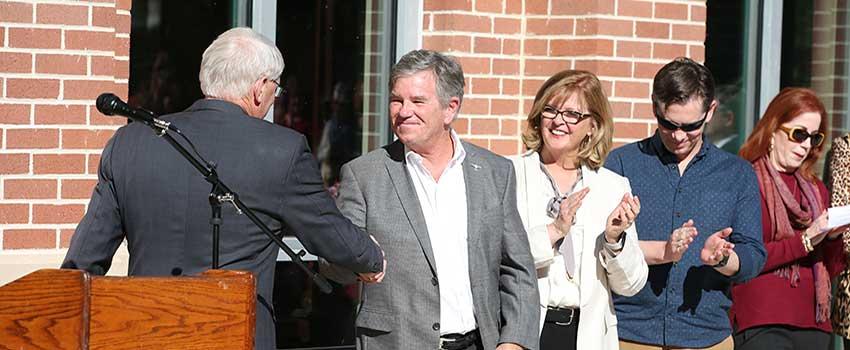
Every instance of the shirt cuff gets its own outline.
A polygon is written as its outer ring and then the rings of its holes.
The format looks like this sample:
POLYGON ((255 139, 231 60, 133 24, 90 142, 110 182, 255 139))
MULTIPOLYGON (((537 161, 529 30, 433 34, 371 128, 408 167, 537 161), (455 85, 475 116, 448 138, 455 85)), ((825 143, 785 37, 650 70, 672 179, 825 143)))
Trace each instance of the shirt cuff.
POLYGON ((615 258, 622 250, 624 246, 627 232, 623 232, 620 237, 618 241, 614 243, 610 243, 603 238, 603 251, 607 258, 615 258))
POLYGON ((555 256, 555 252, 550 241, 548 231, 546 225, 539 225, 527 229, 530 251, 532 255, 536 270, 550 265, 555 256))

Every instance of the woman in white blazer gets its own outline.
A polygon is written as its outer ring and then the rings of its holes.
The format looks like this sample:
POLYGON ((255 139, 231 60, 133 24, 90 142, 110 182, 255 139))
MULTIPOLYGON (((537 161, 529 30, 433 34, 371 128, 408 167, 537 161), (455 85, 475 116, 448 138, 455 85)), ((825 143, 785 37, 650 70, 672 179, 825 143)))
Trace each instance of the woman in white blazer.
POLYGON ((631 196, 628 180, 602 167, 603 162, 611 148, 613 129, 610 106, 595 75, 585 71, 567 70, 552 76, 539 89, 527 120, 528 126, 523 133, 523 141, 529 152, 511 157, 516 170, 518 209, 527 232, 537 271, 541 305, 541 350, 558 349, 618 349, 617 323, 610 292, 630 296, 640 291, 646 282, 648 270, 633 223, 640 210, 639 199, 631 196))

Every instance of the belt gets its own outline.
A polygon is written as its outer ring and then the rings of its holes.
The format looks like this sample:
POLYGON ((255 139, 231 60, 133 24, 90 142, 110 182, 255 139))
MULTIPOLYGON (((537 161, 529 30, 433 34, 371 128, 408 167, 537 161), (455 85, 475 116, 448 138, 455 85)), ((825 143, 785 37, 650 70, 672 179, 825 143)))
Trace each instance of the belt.
POLYGON ((478 329, 476 329, 463 334, 457 333, 444 334, 440 336, 440 349, 451 350, 458 350, 465 349, 471 346, 476 343, 479 339, 479 333, 478 329))
POLYGON ((546 313, 545 322, 549 323, 553 323, 559 326, 569 326, 577 324, 579 320, 579 313, 580 313, 578 308, 570 308, 548 307, 546 313))

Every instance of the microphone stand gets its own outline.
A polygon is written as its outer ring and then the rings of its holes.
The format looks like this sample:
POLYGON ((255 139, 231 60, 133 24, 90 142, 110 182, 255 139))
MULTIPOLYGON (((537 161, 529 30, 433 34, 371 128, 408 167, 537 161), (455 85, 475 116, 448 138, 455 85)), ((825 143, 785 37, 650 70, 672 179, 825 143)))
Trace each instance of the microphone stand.
MULTIPOLYGON (((168 122, 153 118, 153 123, 143 122, 154 130, 155 134, 164 139, 199 171, 206 181, 212 185, 209 201, 211 208, 211 219, 213 239, 212 254, 212 269, 219 269, 219 247, 220 227, 222 223, 221 208, 223 203, 231 203, 240 215, 244 214, 265 234, 290 257, 291 261, 308 274, 323 293, 327 294, 331 292, 332 288, 328 281, 322 276, 310 270, 305 264, 301 258, 306 252, 302 251, 296 253, 263 222, 257 217, 253 210, 248 207, 239 199, 238 195, 222 182, 217 173, 215 163, 203 164, 167 132, 169 128, 179 131, 168 122)), ((146 111, 153 117, 153 113, 146 111)))

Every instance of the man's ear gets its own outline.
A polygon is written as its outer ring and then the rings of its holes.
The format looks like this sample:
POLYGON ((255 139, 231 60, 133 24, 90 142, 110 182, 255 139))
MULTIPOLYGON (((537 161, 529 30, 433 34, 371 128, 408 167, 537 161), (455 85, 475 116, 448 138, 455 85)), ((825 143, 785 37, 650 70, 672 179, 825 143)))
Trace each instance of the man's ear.
POLYGON ((255 106, 260 106, 263 100, 265 92, 263 88, 265 84, 265 79, 260 79, 256 81, 251 85, 251 96, 252 100, 251 103, 255 106))
POLYGON ((710 122, 714 115, 716 111, 719 104, 718 100, 714 99, 716 100, 713 100, 707 112, 707 113, 704 124, 706 124, 710 122))
POLYGON ((457 115, 459 111, 460 105, 460 99, 456 96, 451 97, 447 105, 444 109, 444 124, 447 125, 451 123, 457 115))

